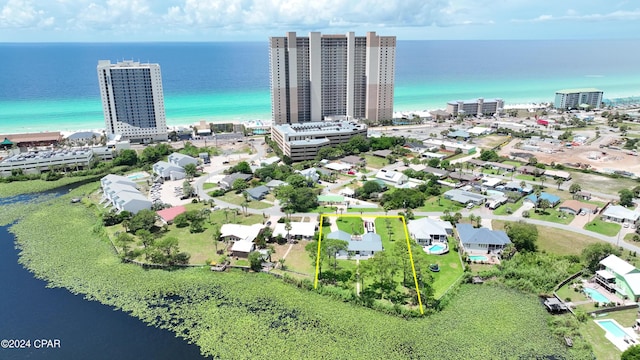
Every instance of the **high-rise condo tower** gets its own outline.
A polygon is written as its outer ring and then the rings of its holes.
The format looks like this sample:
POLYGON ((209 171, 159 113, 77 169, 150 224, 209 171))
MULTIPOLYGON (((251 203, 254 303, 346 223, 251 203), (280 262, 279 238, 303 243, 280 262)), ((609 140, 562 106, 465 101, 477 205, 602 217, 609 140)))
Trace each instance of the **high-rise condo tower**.
POLYGON ((366 36, 355 36, 353 32, 342 35, 322 35, 318 32, 311 32, 308 37, 298 37, 295 32, 288 32, 285 37, 270 37, 270 70, 272 106, 272 115, 274 124, 295 123, 321 121, 328 117, 353 119, 392 120, 393 109, 396 36, 379 36, 369 31, 366 36))
POLYGON ((107 135, 121 135, 123 139, 127 139, 136 142, 145 142, 167 140, 168 136, 167 131, 162 82, 160 67, 158 64, 141 63, 132 61, 124 61, 113 64, 108 60, 100 60, 97 67, 98 78, 100 87, 100 93, 102 101, 107 135))

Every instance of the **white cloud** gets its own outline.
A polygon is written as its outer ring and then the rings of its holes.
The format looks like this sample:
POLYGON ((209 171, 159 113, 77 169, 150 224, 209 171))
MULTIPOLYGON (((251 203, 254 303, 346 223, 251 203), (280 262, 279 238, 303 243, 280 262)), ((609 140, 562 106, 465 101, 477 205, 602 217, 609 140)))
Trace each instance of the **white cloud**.
POLYGON ((604 14, 596 13, 580 15, 574 10, 570 10, 567 15, 560 16, 542 15, 532 19, 513 19, 512 22, 537 22, 560 21, 589 21, 593 22, 606 21, 633 21, 640 20, 640 10, 636 9, 637 10, 620 10, 604 14))
POLYGON ((108 0, 103 4, 92 2, 82 7, 73 17, 68 20, 70 27, 80 30, 90 29, 105 30, 122 30, 128 28, 132 29, 139 28, 148 23, 153 22, 154 15, 150 10, 147 0, 108 0))
POLYGON ((46 14, 45 11, 37 9, 33 6, 32 2, 28 0, 8 0, 7 2, 0 11, 0 28, 21 28, 44 27, 49 27, 55 22, 55 18, 46 14))

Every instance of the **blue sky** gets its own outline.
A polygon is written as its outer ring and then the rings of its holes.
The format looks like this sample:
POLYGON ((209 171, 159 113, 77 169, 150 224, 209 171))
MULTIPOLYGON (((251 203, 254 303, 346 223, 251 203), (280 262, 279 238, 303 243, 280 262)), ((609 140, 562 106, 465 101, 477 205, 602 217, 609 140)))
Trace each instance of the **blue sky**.
POLYGON ((0 42, 99 41, 262 41, 269 36, 282 36, 286 31, 335 33, 375 31, 382 35, 396 35, 399 40, 440 39, 622 39, 640 37, 640 3, 636 0, 623 1, 615 0, 505 0, 282 0, 0 0, 0 42))

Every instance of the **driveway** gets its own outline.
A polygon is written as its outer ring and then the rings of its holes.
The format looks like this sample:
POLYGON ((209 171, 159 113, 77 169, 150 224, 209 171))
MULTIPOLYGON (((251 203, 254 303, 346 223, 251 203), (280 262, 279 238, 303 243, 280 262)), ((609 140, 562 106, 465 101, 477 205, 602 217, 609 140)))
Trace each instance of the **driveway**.
POLYGON ((524 202, 522 206, 511 215, 513 217, 522 218, 522 214, 525 210, 526 211, 530 210, 534 208, 534 204, 528 201, 526 202, 524 202))

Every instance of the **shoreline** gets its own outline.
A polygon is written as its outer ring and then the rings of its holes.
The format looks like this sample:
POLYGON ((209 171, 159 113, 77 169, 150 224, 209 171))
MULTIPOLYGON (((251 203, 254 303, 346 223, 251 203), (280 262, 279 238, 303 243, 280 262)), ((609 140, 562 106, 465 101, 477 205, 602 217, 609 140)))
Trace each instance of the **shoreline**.
MULTIPOLYGON (((183 128, 187 128, 202 121, 209 123, 224 123, 243 124, 256 121, 271 121, 270 114, 264 114, 264 118, 258 114, 247 114, 246 116, 238 115, 227 117, 211 115, 209 116, 188 116, 183 118, 167 119, 167 127, 171 129, 183 128)), ((93 132, 100 133, 105 130, 105 126, 98 126, 98 122, 92 121, 93 125, 81 124, 77 124, 66 126, 62 124, 49 126, 13 127, 3 130, 0 126, 0 134, 4 135, 30 133, 31 134, 49 132, 60 132, 65 137, 78 132, 93 132)), ((522 101, 515 103, 506 103, 503 109, 537 109, 546 108, 551 101, 522 101)), ((402 108, 394 111, 394 114, 398 113, 403 114, 413 114, 434 111, 443 109, 445 107, 435 108, 427 105, 426 107, 420 110, 416 106, 410 110, 402 108)), ((626 101, 640 104, 640 96, 632 96, 620 97, 603 100, 623 102, 626 101)))

